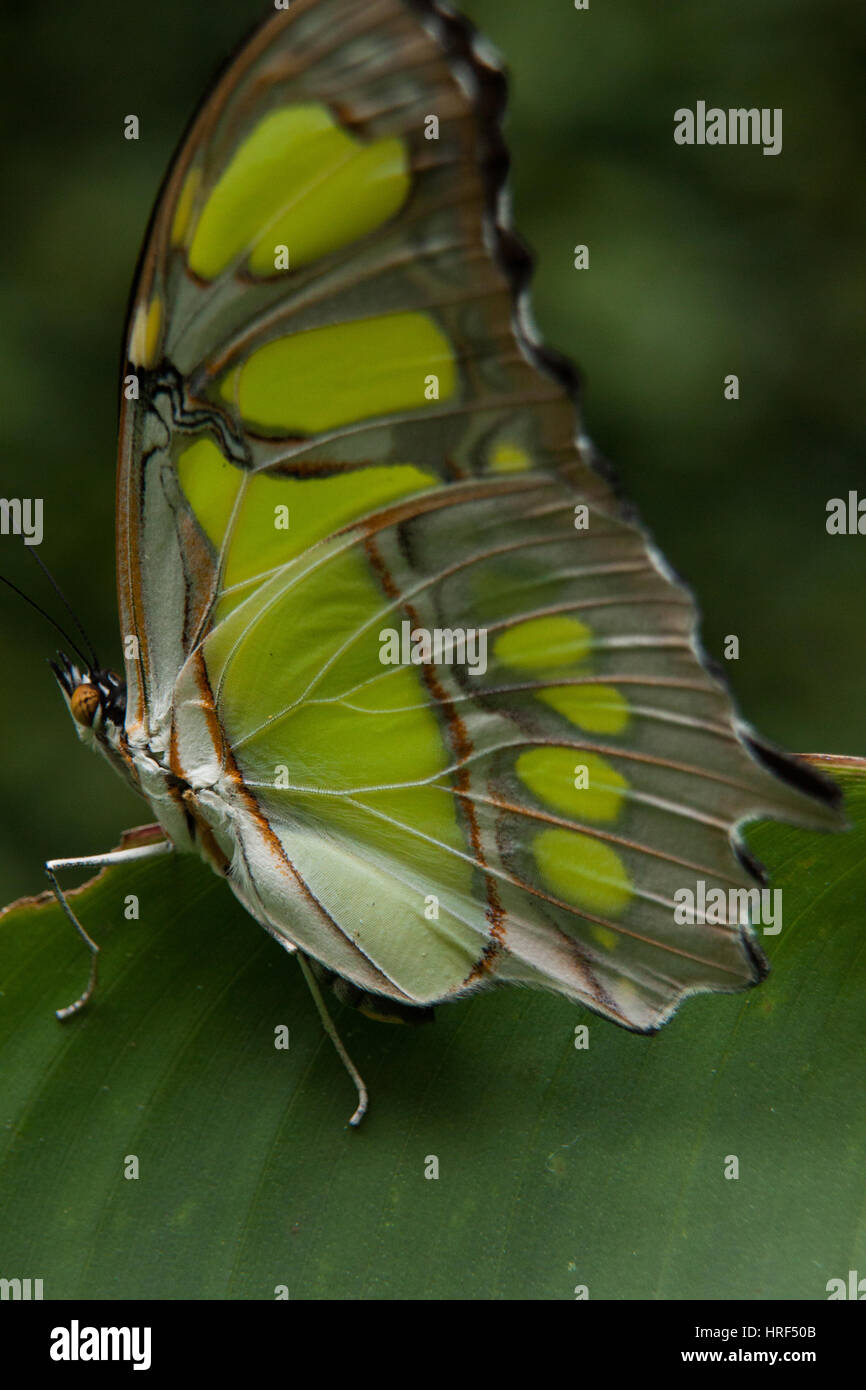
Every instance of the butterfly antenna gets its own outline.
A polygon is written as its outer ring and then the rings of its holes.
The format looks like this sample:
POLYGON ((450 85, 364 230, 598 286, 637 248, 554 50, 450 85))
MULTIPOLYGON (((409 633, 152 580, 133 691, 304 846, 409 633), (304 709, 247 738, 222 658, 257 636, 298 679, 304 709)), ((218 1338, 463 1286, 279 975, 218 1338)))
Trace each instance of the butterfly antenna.
MULTIPOLYGON (((54 618, 33 599, 10 580, 0 573, 0 581, 7 585, 11 589, 42 617, 54 627, 82 660, 86 666, 91 667, 91 658, 82 650, 71 636, 54 618)), ((92 663, 98 670, 98 662, 92 663)))
POLYGON ((322 997, 320 990, 304 953, 298 950, 298 958, 305 978, 315 1003, 325 1030, 333 1043, 339 1056, 356 1087, 358 1094, 358 1106, 348 1122, 351 1126, 358 1127, 368 1108, 368 1093, 362 1078, 347 1052, 339 1036, 322 997))
POLYGON ((42 571, 69 614, 85 645, 90 654, 89 659, 77 648, 79 654, 90 665, 91 669, 100 670, 101 666, 94 647, 75 611, 47 566, 33 547, 28 546, 27 549, 42 571))

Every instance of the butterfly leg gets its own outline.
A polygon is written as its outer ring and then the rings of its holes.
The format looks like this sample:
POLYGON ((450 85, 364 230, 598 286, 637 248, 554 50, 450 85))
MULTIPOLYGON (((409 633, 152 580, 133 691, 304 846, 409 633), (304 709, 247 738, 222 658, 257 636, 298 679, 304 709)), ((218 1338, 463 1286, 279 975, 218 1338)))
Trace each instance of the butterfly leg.
POLYGON ((368 1104, 368 1093, 364 1082, 347 1052, 338 1034, 335 1026, 330 1016, 309 963, 302 952, 298 951, 298 958, 308 986, 312 995, 326 1032, 331 1039, 343 1064, 355 1085, 358 1093, 358 1105, 348 1123, 355 1128, 360 1124, 366 1112, 368 1104))
POLYGON ((99 948, 86 931, 72 910, 56 878, 56 872, 72 868, 104 867, 170 852, 173 847, 169 839, 130 848, 110 851, 99 855, 76 858, 49 860, 44 867, 53 892, 60 906, 91 952, 90 976, 85 992, 70 1005, 56 1011, 57 1018, 63 1021, 80 1011, 90 1000, 97 982, 97 960, 99 948))

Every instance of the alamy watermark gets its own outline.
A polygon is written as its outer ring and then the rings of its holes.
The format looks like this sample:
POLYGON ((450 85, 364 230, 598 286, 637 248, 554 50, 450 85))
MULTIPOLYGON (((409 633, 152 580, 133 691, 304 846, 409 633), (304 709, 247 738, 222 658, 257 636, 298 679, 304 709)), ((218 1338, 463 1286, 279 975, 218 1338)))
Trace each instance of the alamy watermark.
POLYGON ((77 1319, 73 1319, 69 1326, 58 1326, 52 1329, 49 1356, 54 1361, 118 1361, 131 1362, 134 1370, 148 1370, 151 1365, 152 1329, 148 1326, 81 1326, 77 1319))
POLYGON ((845 1300, 866 1301, 866 1278, 861 1278, 857 1270, 848 1270, 847 1280, 840 1277, 831 1278, 825 1285, 829 1301, 845 1300))
POLYGON ((470 675, 479 676, 485 674, 487 667, 487 629, 466 629, 414 628, 410 621, 402 621, 400 630, 392 628, 383 629, 379 634, 380 647, 379 660, 384 665, 464 665, 470 675))
POLYGON ((782 890, 734 888, 725 889, 708 887, 704 880, 698 880, 693 888, 679 888, 674 893, 674 921, 679 925, 727 925, 732 924, 761 926, 765 935, 777 935, 782 929, 782 890))
POLYGON ((674 113, 674 141, 680 145, 763 145, 764 156, 775 156, 782 152, 783 108, 727 108, 708 107, 706 101, 698 100, 694 111, 689 108, 679 108, 674 113))
POLYGON ((43 1300, 43 1279, 19 1278, 0 1278, 0 1300, 22 1301, 43 1300))
POLYGON ((830 498, 826 504, 827 518, 825 523, 827 533, 833 535, 866 535, 866 497, 861 498, 856 490, 849 490, 847 498, 830 498))
POLYGON ((23 537, 25 545, 41 545, 43 537, 43 498, 0 498, 0 534, 4 535, 13 534, 23 537))

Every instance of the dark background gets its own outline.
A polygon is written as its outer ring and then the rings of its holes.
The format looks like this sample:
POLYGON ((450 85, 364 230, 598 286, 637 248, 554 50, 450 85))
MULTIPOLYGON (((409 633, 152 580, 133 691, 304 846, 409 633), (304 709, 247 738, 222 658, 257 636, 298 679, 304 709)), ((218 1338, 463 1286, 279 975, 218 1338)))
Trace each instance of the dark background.
MULTIPOLYGON (((545 337, 581 364, 588 431, 612 461, 667 557, 698 593, 706 645, 718 657, 727 633, 740 636, 741 660, 726 667, 742 711, 767 737, 796 750, 866 754, 864 611, 866 537, 828 537, 826 500, 866 486, 862 447, 864 259, 862 60, 864 33, 860 0, 625 0, 575 12, 570 0, 467 0, 464 8, 498 45, 514 76, 509 124, 516 223, 539 256, 533 307, 545 337), (702 99, 710 105, 784 108, 784 149, 775 159, 755 147, 676 147, 673 111, 702 99), (740 375, 740 402, 723 400, 723 377, 740 375), (590 245, 590 270, 571 268, 577 242, 590 245)), ((139 4, 94 0, 15 7, 6 0, 0 30, 3 76, 0 358, 2 495, 44 497, 46 533, 40 555, 53 568, 107 661, 119 662, 114 586, 113 503, 120 339, 131 276, 154 194, 182 128, 222 60, 268 5, 244 0, 152 0, 139 4), (122 139, 123 117, 132 112, 142 119, 139 143, 122 139)), ((124 827, 151 819, 148 809, 79 744, 43 660, 55 647, 51 632, 9 592, 0 592, 1 901, 42 888, 41 861, 110 848, 124 827)), ((16 540, 0 537, 0 569, 45 599, 48 594, 16 540)))

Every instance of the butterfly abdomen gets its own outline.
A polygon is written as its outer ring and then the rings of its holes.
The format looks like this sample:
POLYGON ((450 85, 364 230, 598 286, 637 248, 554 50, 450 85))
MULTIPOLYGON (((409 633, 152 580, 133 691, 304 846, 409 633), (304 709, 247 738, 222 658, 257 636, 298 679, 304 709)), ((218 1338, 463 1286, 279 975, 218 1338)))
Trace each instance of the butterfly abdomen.
POLYGON ((405 1005, 386 996, 361 989, 315 961, 311 961, 313 972, 320 983, 329 987, 338 1000, 374 1021, 392 1024, 403 1024, 413 1026, 433 1021, 435 1012, 432 1007, 405 1005))

